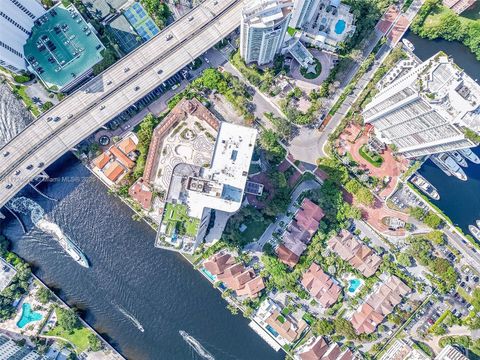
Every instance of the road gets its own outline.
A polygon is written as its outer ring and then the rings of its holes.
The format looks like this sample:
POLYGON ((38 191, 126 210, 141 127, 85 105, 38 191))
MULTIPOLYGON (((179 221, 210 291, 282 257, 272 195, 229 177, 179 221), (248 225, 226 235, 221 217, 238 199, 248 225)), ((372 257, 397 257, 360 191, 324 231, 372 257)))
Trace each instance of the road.
POLYGON ((166 28, 154 38, 123 58, 37 119, 1 149, 0 174, 0 208, 47 166, 121 112, 150 92, 196 58, 212 47, 239 26, 242 0, 208 0, 194 9, 188 14, 166 28))
MULTIPOLYGON (((322 131, 315 130, 305 127, 301 128, 297 137, 290 142, 288 149, 295 159, 311 164, 315 164, 318 158, 328 156, 325 152, 325 146, 331 133, 335 130, 365 87, 369 82, 378 68, 389 53, 391 49, 388 45, 384 45, 376 55, 376 61, 371 67, 359 80, 356 85, 354 90, 348 95, 340 107, 322 131)), ((332 104, 336 102, 340 96, 344 88, 350 83, 362 64, 372 52, 376 45, 383 35, 375 29, 361 50, 362 55, 358 61, 352 67, 341 85, 332 104)), ((411 21, 421 6, 423 0, 415 0, 405 14, 411 21)))

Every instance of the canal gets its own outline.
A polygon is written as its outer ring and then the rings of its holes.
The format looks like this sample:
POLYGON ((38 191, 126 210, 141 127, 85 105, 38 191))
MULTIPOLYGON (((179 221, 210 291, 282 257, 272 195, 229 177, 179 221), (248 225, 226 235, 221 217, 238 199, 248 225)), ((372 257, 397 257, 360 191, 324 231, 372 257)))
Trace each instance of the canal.
MULTIPOLYGON (((431 201, 446 213, 456 225, 460 226, 465 233, 469 233, 468 229, 468 225, 475 224, 475 220, 480 218, 480 165, 475 165, 468 161, 468 168, 464 169, 469 181, 464 182, 452 176, 450 177, 446 175, 434 164, 429 159, 422 167, 419 173, 422 175, 436 187, 440 194, 440 201, 431 201)), ((480 81, 480 63, 470 51, 462 44, 458 42, 451 42, 441 39, 433 41, 421 38, 410 31, 405 37, 415 45, 415 53, 420 59, 425 60, 431 57, 439 51, 443 51, 453 58, 458 65, 471 77, 480 81)), ((480 149, 471 149, 478 155, 480 155, 480 149)))
POLYGON ((28 216, 21 216, 28 229, 28 233, 24 235, 17 221, 10 217, 0 225, 2 232, 13 241, 13 250, 33 265, 34 272, 69 304, 79 308, 84 319, 109 340, 113 346, 129 359, 201 359, 178 333, 183 330, 190 334, 217 359, 283 359, 285 354, 276 352, 248 327, 248 320, 241 315, 234 316, 226 308, 226 303, 208 281, 182 257, 175 253, 154 248, 154 231, 144 223, 132 220, 132 211, 113 195, 109 195, 105 186, 93 176, 73 155, 67 154, 47 170, 56 181, 41 186, 43 193, 59 201, 47 200, 27 187, 20 193, 38 203, 45 211, 48 220, 59 225, 64 232, 81 247, 91 263, 91 268, 87 269, 81 267, 62 251, 55 239, 34 227, 28 216), (143 333, 139 331, 133 317, 146 329, 143 333))

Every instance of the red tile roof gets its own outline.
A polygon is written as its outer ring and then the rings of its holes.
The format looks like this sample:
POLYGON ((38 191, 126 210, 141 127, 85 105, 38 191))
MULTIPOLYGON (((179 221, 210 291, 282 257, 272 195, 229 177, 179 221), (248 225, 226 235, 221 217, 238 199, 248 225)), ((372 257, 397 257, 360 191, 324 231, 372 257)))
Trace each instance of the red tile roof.
POLYGON ((253 269, 249 268, 246 269, 242 263, 236 263, 234 257, 227 253, 217 253, 208 260, 204 262, 203 267, 213 274, 217 276, 217 280, 223 282, 226 287, 235 291, 238 296, 246 296, 252 298, 256 297, 265 287, 262 277, 256 275, 253 269))
POLYGON ((355 357, 351 350, 347 349, 342 352, 342 351, 337 343, 332 343, 329 345, 326 340, 322 337, 318 337, 308 350, 303 352, 299 354, 300 360, 351 360, 355 357))
POLYGON ((118 161, 126 167, 130 169, 134 167, 135 166, 135 162, 131 160, 131 159, 115 146, 112 146, 109 150, 112 155, 116 157, 117 161, 118 161))
POLYGON ((116 182, 121 175, 125 172, 125 170, 121 164, 116 161, 110 164, 110 166, 106 169, 104 171, 105 176, 112 182, 116 182))
POLYGON ((110 156, 104 152, 96 158, 94 160, 94 165, 101 170, 102 169, 104 168, 106 164, 110 161, 110 156))
POLYGON ((141 178, 133 184, 129 189, 129 195, 137 202, 141 205, 143 209, 148 210, 151 208, 151 205, 153 194, 148 184, 145 184, 142 178, 141 178))
POLYGON ((118 142, 117 146, 123 153, 127 155, 136 150, 137 146, 130 136, 124 139, 119 143, 118 142))
POLYGON ((277 248, 276 252, 278 259, 283 263, 292 268, 297 264, 299 260, 299 256, 298 256, 282 244, 277 248))
POLYGON ((376 254, 366 245, 355 239, 351 233, 343 229, 340 234, 333 237, 328 241, 328 246, 344 260, 349 262, 351 266, 352 266, 361 272, 364 276, 369 277, 373 275, 381 264, 381 258, 376 254))
POLYGON ((295 216, 296 223, 299 229, 308 232, 312 236, 317 231, 319 224, 321 220, 325 215, 320 207, 307 198, 302 201, 301 207, 295 216))
POLYGON ((318 264, 312 263, 309 269, 303 275, 301 282, 304 287, 310 294, 312 296, 319 301, 320 304, 325 308, 332 306, 338 299, 341 292, 341 288, 322 270, 318 264))
POLYGON ((283 338, 289 342, 294 342, 301 334, 305 329, 307 325, 303 319, 300 319, 297 324, 293 324, 290 320, 286 318, 277 311, 279 310, 276 310, 264 321, 269 325, 283 337, 283 338), (283 318, 283 322, 279 319, 279 318, 283 318))
POLYGON ((402 301, 402 297, 409 293, 411 289, 395 276, 391 276, 388 280, 381 285, 375 293, 371 295, 358 311, 354 313, 351 319, 352 324, 355 330, 359 334, 365 333, 369 334, 375 331, 376 327, 383 321, 386 316, 392 312, 396 305, 397 305, 402 301))

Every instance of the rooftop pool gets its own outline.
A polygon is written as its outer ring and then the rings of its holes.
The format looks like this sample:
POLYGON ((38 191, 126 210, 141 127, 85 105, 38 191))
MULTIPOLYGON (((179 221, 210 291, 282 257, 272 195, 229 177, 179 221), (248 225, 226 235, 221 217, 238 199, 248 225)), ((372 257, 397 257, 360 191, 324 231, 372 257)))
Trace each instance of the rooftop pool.
POLYGON ((335 32, 337 35, 341 35, 345 30, 346 26, 346 22, 345 21, 340 19, 341 20, 338 20, 335 26, 335 32))
POLYGON ((42 319, 42 315, 40 313, 32 311, 31 306, 29 303, 24 303, 22 306, 22 313, 21 317, 17 323, 18 324, 16 324, 18 328, 23 328, 28 324, 32 322, 38 321, 42 319))

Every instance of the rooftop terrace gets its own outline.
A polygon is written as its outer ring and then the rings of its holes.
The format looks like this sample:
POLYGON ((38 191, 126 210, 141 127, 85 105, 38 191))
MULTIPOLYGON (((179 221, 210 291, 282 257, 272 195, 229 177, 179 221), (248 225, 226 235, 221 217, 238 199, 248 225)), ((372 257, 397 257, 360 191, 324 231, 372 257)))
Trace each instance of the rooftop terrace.
POLYGON ((55 86, 61 89, 88 71, 103 58, 101 52, 105 47, 93 32, 91 27, 82 17, 73 5, 66 7, 60 5, 53 8, 43 16, 36 20, 31 35, 24 46, 25 57, 33 70, 48 88, 55 86))

